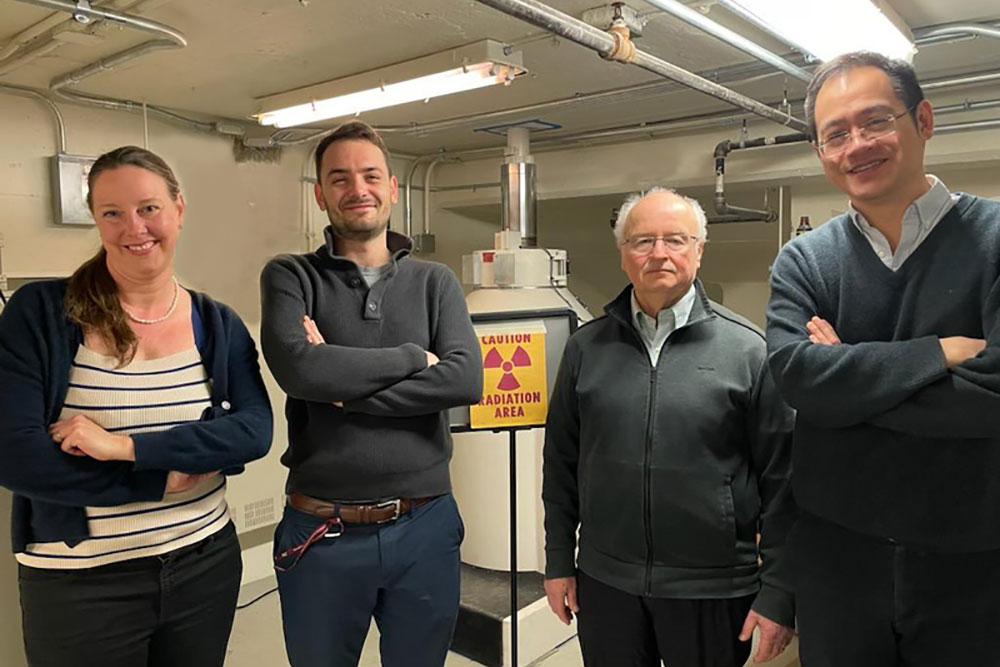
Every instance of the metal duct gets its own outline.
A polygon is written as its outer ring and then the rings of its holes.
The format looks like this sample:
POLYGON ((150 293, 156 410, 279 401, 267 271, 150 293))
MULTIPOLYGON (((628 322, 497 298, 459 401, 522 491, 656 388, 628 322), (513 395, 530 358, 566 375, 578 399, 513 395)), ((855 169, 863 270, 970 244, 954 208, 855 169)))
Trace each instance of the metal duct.
POLYGON ((529 142, 529 130, 525 128, 510 128, 507 133, 508 142, 501 171, 501 231, 519 231, 521 235, 521 247, 537 247, 537 208, 535 164, 532 157, 528 154, 529 142))

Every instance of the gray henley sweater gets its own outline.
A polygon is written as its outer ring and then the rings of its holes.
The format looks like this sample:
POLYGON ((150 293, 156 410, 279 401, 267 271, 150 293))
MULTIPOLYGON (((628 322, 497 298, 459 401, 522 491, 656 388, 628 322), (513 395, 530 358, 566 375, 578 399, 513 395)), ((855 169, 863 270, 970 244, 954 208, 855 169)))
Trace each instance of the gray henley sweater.
POLYGON ((482 389, 481 357, 461 289, 451 270, 442 265, 409 258, 410 239, 390 231, 386 240, 393 257, 385 276, 369 289, 356 263, 334 254, 331 230, 326 228, 326 244, 308 255, 278 255, 267 264, 261 275, 262 314, 261 345, 270 370, 288 397, 286 408, 290 443, 281 460, 290 470, 286 490, 329 500, 355 501, 436 495, 450 491, 448 467, 452 446, 447 417, 448 408, 478 402, 482 389), (301 322, 304 314, 314 319, 327 344, 309 345, 301 322), (427 367, 425 349, 441 358, 435 366, 427 367))
POLYGON ((856 531, 928 549, 964 552, 1000 548, 1000 311, 1000 204, 962 193, 955 205, 899 269, 894 272, 881 262, 856 226, 844 215, 784 246, 772 270, 767 335, 770 366, 780 391, 797 412, 793 453, 793 490, 802 509, 856 531), (985 338, 988 346, 980 355, 948 370, 937 339, 950 336, 985 338), (815 314, 830 322, 844 343, 835 347, 811 344, 805 324, 815 314))

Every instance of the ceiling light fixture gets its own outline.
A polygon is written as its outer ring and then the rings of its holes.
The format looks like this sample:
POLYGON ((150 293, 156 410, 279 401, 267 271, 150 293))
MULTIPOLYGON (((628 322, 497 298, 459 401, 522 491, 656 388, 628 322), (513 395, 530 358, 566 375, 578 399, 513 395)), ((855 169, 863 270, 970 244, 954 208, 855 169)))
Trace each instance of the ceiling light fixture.
POLYGON ((465 46, 344 78, 257 99, 261 111, 254 116, 260 124, 283 128, 358 114, 362 112, 499 84, 507 84, 528 71, 521 65, 521 52, 511 53, 499 41, 483 40, 465 46))
POLYGON ((827 61, 845 53, 857 51, 873 51, 889 57, 911 61, 916 49, 910 29, 885 0, 838 0, 834 3, 827 0, 725 0, 723 4, 774 34, 790 45, 822 61, 827 61))

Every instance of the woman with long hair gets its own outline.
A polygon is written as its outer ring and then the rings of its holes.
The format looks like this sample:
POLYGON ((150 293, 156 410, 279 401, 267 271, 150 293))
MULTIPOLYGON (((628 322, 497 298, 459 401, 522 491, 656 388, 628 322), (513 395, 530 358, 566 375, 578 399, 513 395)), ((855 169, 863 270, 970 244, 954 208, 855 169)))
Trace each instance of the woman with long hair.
POLYGON ((184 221, 185 202, 171 168, 157 154, 129 145, 101 155, 90 170, 88 200, 103 248, 66 280, 41 281, 19 288, 0 315, 0 483, 13 491, 13 547, 17 558, 25 646, 30 666, 221 667, 232 624, 242 568, 239 547, 225 498, 226 475, 241 472, 243 464, 266 454, 272 437, 272 415, 253 342, 240 318, 226 306, 178 284, 173 267, 174 250, 184 221))

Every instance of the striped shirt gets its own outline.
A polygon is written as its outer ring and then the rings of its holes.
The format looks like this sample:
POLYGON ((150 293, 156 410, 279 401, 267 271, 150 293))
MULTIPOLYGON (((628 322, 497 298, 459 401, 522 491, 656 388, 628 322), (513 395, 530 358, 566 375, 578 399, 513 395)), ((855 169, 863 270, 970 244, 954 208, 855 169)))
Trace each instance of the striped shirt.
MULTIPOLYGON (((116 369, 117 360, 80 346, 70 370, 68 391, 60 419, 82 414, 112 433, 135 434, 166 430, 181 424, 198 421, 204 409, 210 405, 210 382, 197 349, 193 347, 179 353, 153 360, 134 360, 124 368, 116 369)), ((71 548, 63 542, 29 544, 24 552, 16 554, 17 562, 27 566, 56 569, 76 569, 93 567, 136 558, 160 555, 197 542, 223 528, 229 520, 224 476, 211 476, 184 493, 167 493, 161 501, 132 503, 115 507, 86 507, 90 538, 71 548)))

